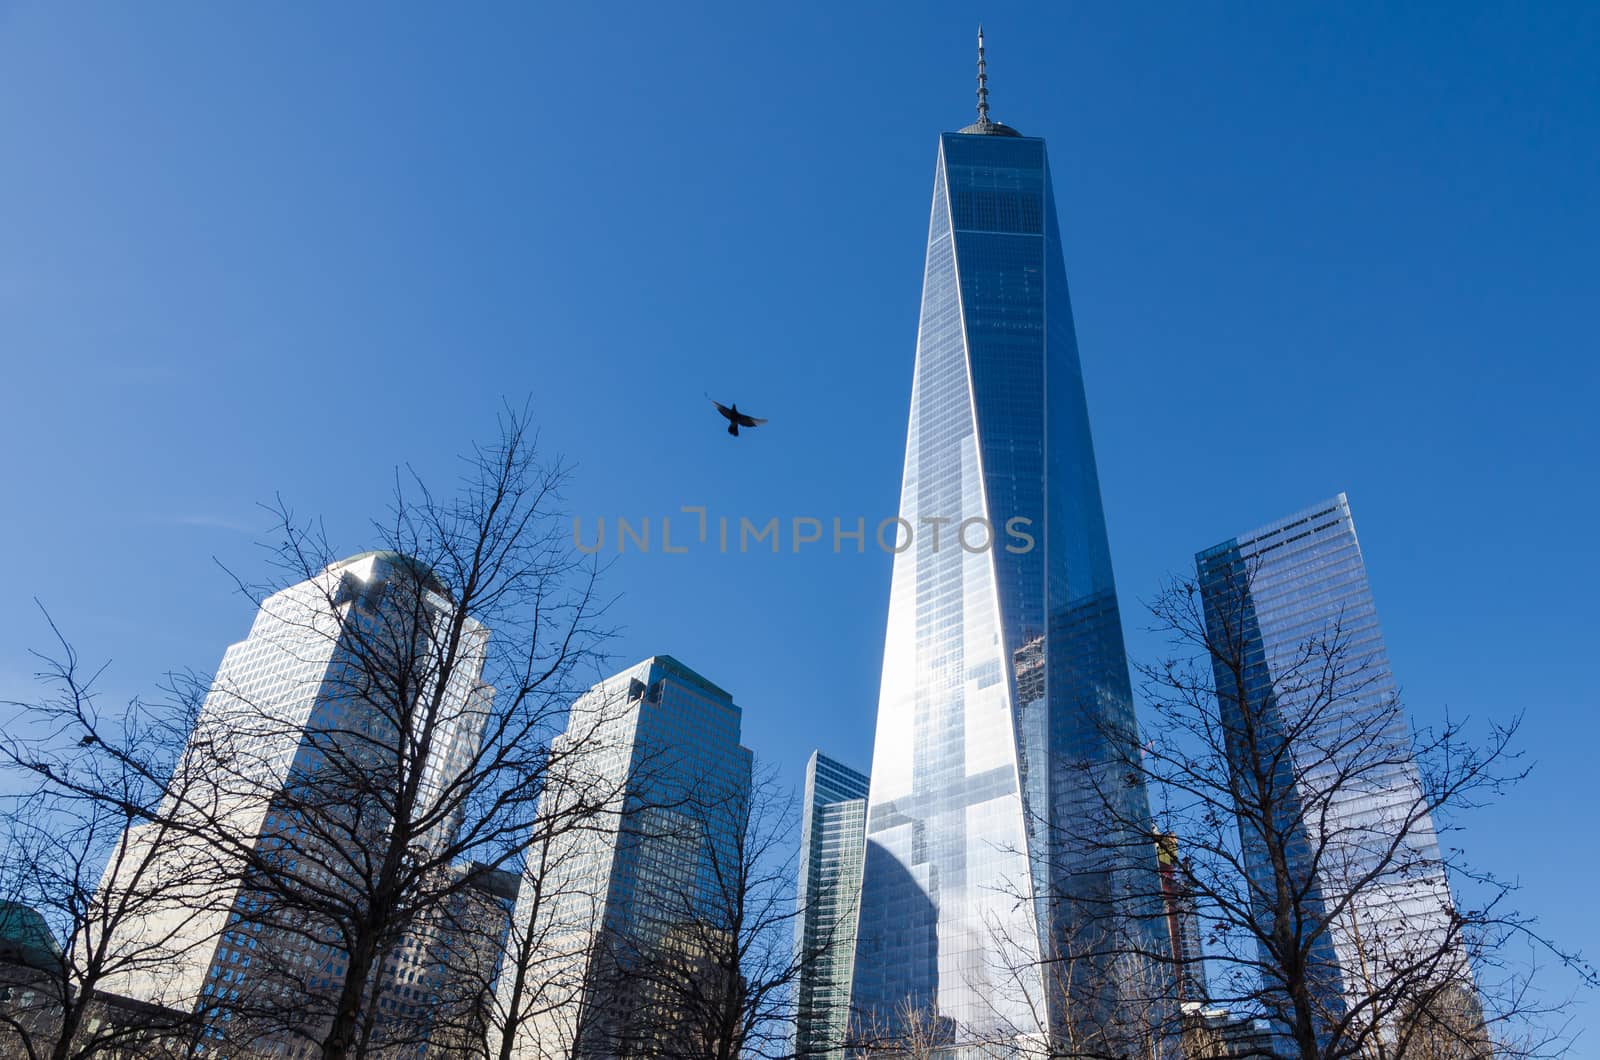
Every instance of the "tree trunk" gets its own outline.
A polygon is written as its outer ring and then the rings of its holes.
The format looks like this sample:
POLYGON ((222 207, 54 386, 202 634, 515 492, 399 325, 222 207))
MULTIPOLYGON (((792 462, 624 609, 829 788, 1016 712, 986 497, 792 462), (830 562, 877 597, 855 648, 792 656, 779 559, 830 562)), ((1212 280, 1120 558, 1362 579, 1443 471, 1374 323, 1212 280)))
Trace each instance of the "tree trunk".
POLYGON ((362 999, 377 955, 379 933, 370 926, 359 936, 353 946, 332 1024, 322 1044, 321 1060, 343 1060, 352 1055, 352 1048, 358 1029, 362 999))

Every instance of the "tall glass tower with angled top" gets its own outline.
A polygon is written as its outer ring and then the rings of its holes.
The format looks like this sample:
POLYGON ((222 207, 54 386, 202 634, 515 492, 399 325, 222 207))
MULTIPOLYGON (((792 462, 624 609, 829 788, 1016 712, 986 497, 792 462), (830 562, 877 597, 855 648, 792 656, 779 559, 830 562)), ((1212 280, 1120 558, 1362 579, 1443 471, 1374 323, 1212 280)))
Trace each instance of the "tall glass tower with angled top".
MULTIPOLYGON (((1458 1033, 1482 1034, 1481 1014, 1436 833, 1405 716, 1388 658, 1348 500, 1344 493, 1198 553, 1195 562, 1211 642, 1240 645, 1245 671, 1235 676, 1221 658, 1213 658, 1217 700, 1240 804, 1240 849, 1261 925, 1273 925, 1274 851, 1258 824, 1263 806, 1276 805, 1280 816, 1271 826, 1290 840, 1280 847, 1299 898, 1292 913, 1327 1022, 1316 1029, 1321 1041, 1332 1040, 1335 1022, 1349 1013, 1357 1024, 1376 1018, 1362 1011, 1375 983, 1422 980, 1476 1027, 1458 1033), (1246 720, 1256 730, 1246 741, 1246 720)), ((1263 968, 1274 968, 1275 960, 1262 948, 1263 968)), ((1464 1037, 1459 1055, 1476 1055, 1464 1037)))
POLYGON ((1104 818, 1095 788, 1112 791, 1123 822, 1148 819, 1146 792, 1125 777, 1098 785, 1137 746, 1128 673, 1045 143, 990 119, 980 31, 978 122, 939 137, 900 505, 902 550, 895 556, 871 780, 852 1001, 857 1036, 930 1032, 956 1046, 963 1037, 1038 1036, 1071 1017, 1066 992, 1047 983, 1050 956, 1098 948, 1119 893, 1150 893, 1156 876, 1150 833, 1124 838, 1085 835, 1087 822, 1104 818))

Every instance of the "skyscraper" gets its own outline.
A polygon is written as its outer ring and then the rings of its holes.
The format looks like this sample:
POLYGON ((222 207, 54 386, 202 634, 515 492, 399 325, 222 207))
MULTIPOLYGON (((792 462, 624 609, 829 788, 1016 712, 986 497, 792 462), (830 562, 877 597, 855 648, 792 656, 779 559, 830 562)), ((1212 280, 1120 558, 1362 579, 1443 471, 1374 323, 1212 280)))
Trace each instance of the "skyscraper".
MULTIPOLYGON (((1289 860, 1295 892, 1305 896, 1294 911, 1310 950, 1314 982, 1329 1021, 1371 989, 1363 977, 1388 975, 1385 964, 1408 968, 1449 946, 1452 905, 1437 840, 1410 751, 1409 725, 1402 716, 1347 498, 1342 494, 1198 553, 1196 560, 1209 639, 1224 650, 1213 654, 1220 717, 1240 798, 1249 802, 1239 815, 1245 867, 1261 905, 1260 922, 1270 925, 1273 870, 1260 807, 1274 806, 1273 832, 1291 837, 1281 848, 1289 860)), ((1439 961, 1439 970, 1470 984, 1464 958, 1439 961)))
POLYGON ((751 797, 752 753, 740 744, 741 711, 729 694, 669 655, 654 656, 596 685, 572 706, 566 731, 551 748, 568 763, 543 796, 542 814, 556 812, 559 805, 600 798, 609 806, 605 815, 553 837, 548 847, 530 852, 511 931, 512 951, 500 977, 498 1011, 525 1017, 516 1028, 513 1055, 520 1058, 674 1054, 693 1047, 694 1028, 681 991, 692 991, 702 1002, 729 988, 716 977, 737 910, 727 888, 737 882, 744 815, 751 797), (531 938, 538 962, 521 981, 510 966, 531 938))
POLYGON ((816 751, 807 764, 797 896, 796 957, 802 962, 797 1001, 796 1052, 801 1057, 842 1057, 847 1028, 850 986, 859 898, 869 778, 816 751))
MULTIPOLYGON (((1131 691, 1045 144, 990 119, 981 32, 977 122, 938 140, 900 508, 911 541, 895 556, 877 722, 852 1002, 858 1024, 892 1028, 909 1012, 941 1033, 1040 1035, 1068 1016, 1061 992, 1046 989, 1041 961, 1065 945, 1098 947, 1093 936, 1123 891, 1153 893, 1154 855, 1147 830, 1127 837, 1085 837, 1082 825, 1097 814, 1096 781, 1136 747, 1131 691)), ((1147 820, 1147 796, 1141 784, 1109 784, 1123 821, 1147 820)))
POLYGON ((459 887, 412 937, 401 960, 395 962, 383 987, 392 1005, 400 1006, 404 1016, 425 1014, 431 1025, 427 1040, 427 1055, 466 1056, 478 1054, 492 1021, 494 991, 521 879, 515 873, 474 863, 452 865, 450 874, 459 887))
MULTIPOLYGON (((457 616, 446 588, 416 560, 393 551, 373 551, 350 557, 264 599, 246 638, 228 648, 194 725, 161 813, 178 826, 142 825, 129 829, 102 889, 143 888, 167 900, 141 903, 145 915, 119 923, 113 945, 137 946, 163 939, 173 958, 162 966, 118 975, 104 987, 127 997, 203 1013, 213 1048, 240 1031, 247 1010, 255 1023, 248 1031, 254 1046, 283 1049, 325 1033, 348 966, 339 913, 358 905, 394 822, 384 778, 407 774, 419 782, 412 820, 423 820, 480 742, 493 690, 480 682, 489 630, 469 616, 457 616), (435 650, 459 617, 458 661, 442 670, 435 650), (265 864, 277 865, 270 881, 260 874, 265 864), (121 879, 118 863, 140 879, 121 879)), ((459 813, 444 815, 416 841, 435 850, 459 827, 459 813)), ((418 964, 421 941, 405 937, 390 955, 391 963, 418 964)), ((398 1017, 405 1001, 386 993, 380 997, 381 1018, 398 1017)), ((422 999, 421 978, 403 992, 422 999)))

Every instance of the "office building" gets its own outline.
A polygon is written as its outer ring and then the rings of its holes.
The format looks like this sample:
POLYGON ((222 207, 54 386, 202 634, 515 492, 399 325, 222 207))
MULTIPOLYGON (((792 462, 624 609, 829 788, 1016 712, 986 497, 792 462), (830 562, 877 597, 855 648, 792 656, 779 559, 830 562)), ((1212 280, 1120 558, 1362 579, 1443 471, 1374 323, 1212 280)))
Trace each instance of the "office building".
MULTIPOLYGON (((117 926, 115 944, 134 952, 160 944, 170 959, 113 976, 104 988, 134 999, 200 1013, 206 1025, 202 1052, 237 1053, 245 1041, 256 1054, 299 1056, 327 1030, 348 967, 338 909, 366 892, 372 854, 383 848, 393 824, 386 778, 408 775, 418 778, 413 820, 421 820, 475 751, 493 695, 481 679, 488 629, 464 616, 453 667, 441 669, 437 648, 456 615, 446 587, 416 560, 390 551, 355 555, 263 600, 247 637, 227 649, 171 781, 163 815, 177 825, 156 823, 130 828, 101 888, 139 888, 164 896, 117 926)), ((459 826, 459 813, 446 813, 416 843, 438 850, 459 826)), ((385 995, 384 1016, 399 1011, 385 995)))
POLYGON ((980 1038, 1042 1036, 1069 1017, 1067 996, 1047 985, 1049 959, 1069 946, 1107 973, 1114 932, 1135 931, 1156 946, 1162 939, 1145 787, 1112 780, 1137 745, 1131 690, 1050 169, 1044 142, 991 119, 981 33, 978 121, 938 139, 899 515, 905 523, 894 561, 866 827, 866 848, 852 994, 853 1020, 893 1037, 905 1014, 980 1038), (1097 787, 1117 803, 1106 814, 1097 787))
POLYGON ((854 955, 865 834, 864 830, 869 778, 817 751, 807 764, 801 833, 795 946, 801 972, 797 988, 796 1053, 801 1057, 842 1057, 848 1027, 850 976, 854 955))
POLYGON ((742 983, 727 983, 720 960, 738 928, 734 921, 743 833, 751 795, 752 754, 740 744, 741 711, 729 694, 669 655, 648 659, 596 685, 572 706, 566 731, 553 746, 566 765, 544 797, 543 813, 553 817, 566 805, 605 804, 605 813, 531 851, 512 926, 512 952, 536 953, 536 965, 522 978, 503 970, 497 1007, 503 1035, 508 1014, 515 1019, 513 1055, 522 1060, 546 1057, 601 1057, 674 1054, 697 1048, 704 1009, 742 989, 742 983))
POLYGON ((1293 910, 1310 952, 1314 988, 1324 1011, 1317 1034, 1328 1039, 1333 1023, 1399 970, 1429 959, 1440 974, 1470 985, 1472 975, 1463 958, 1436 959, 1429 955, 1449 951, 1454 911, 1438 843, 1411 754, 1411 729, 1400 706, 1349 504, 1342 494, 1200 552, 1196 558, 1219 709, 1240 808, 1241 846, 1263 926, 1272 925, 1273 853, 1286 857, 1297 901, 1293 910), (1269 842, 1269 833, 1290 837, 1286 843, 1269 842))

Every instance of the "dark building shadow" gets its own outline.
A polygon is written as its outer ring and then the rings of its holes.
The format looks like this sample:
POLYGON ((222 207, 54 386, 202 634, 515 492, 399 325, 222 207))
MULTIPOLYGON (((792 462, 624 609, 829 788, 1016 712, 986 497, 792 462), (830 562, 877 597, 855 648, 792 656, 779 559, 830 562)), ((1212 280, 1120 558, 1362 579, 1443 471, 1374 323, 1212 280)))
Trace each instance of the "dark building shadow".
POLYGON ((903 1037, 914 1029, 906 1025, 908 1017, 936 1020, 938 976, 937 910, 924 888, 889 851, 878 842, 867 839, 852 991, 851 1037, 857 1042, 903 1037))

